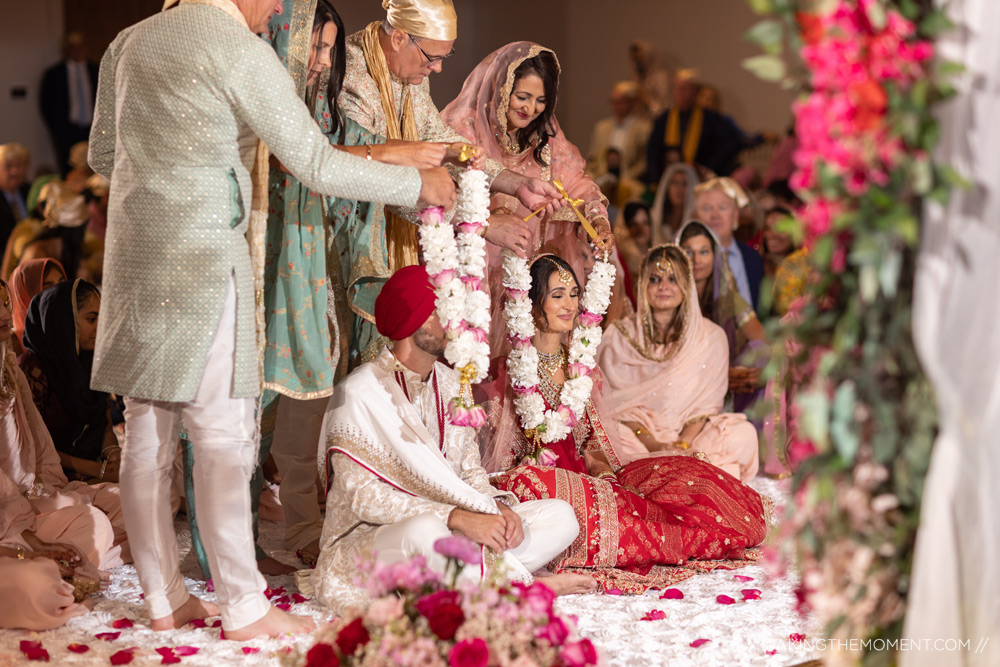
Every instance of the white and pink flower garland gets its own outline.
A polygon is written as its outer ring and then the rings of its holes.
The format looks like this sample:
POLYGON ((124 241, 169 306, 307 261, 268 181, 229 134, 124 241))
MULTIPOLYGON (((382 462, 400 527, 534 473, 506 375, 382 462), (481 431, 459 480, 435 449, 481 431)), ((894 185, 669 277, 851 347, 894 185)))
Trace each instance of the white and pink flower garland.
POLYGON ((486 262, 485 241, 480 233, 488 224, 490 195, 486 176, 483 171, 468 169, 460 175, 454 227, 443 220, 443 210, 439 207, 422 210, 419 238, 425 264, 436 294, 436 310, 448 339, 444 357, 461 373, 460 395, 450 400, 448 406, 449 420, 453 425, 479 427, 486 423, 485 410, 473 404, 470 385, 485 378, 488 371, 490 350, 488 340, 490 320, 490 298, 482 288, 486 262))
MULTIPOLYGON (((538 354, 531 341, 536 332, 529 293, 531 282, 528 262, 505 250, 503 254, 504 285, 508 298, 504 308, 508 339, 513 348, 507 358, 507 366, 515 396, 514 403, 523 428, 530 438, 546 443, 556 442, 566 437, 583 414, 592 391, 593 381, 590 375, 596 365, 596 355, 603 333, 600 325, 608 308, 615 277, 615 267, 606 260, 597 261, 587 280, 587 286, 580 300, 581 312, 570 342, 565 380, 556 409, 547 409, 539 389, 538 354)), ((540 450, 534 454, 536 458, 543 454, 540 450)))

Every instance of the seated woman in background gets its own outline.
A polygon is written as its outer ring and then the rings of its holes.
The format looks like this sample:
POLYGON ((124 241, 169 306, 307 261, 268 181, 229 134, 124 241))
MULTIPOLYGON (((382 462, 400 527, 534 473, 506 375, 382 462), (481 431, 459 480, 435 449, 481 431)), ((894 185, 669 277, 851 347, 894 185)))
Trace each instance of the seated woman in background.
POLYGON ((673 239, 682 224, 693 216, 694 204, 694 189, 701 181, 696 170, 687 163, 679 162, 671 165, 660 180, 651 209, 651 215, 654 246, 666 243, 673 239))
POLYGON ((808 249, 804 247, 796 248, 789 235, 770 230, 782 220, 792 217, 793 213, 785 207, 775 207, 767 214, 767 230, 765 238, 769 255, 772 248, 785 249, 785 253, 776 252, 774 259, 770 261, 765 255, 766 269, 770 262, 778 260, 771 274, 773 278, 772 295, 772 312, 779 316, 785 316, 794 301, 804 295, 812 267, 810 262, 808 249))
MULTIPOLYGON (((478 386, 476 399, 486 401, 491 428, 480 430, 484 439, 484 466, 488 472, 504 472, 490 480, 495 487, 514 493, 522 501, 544 498, 560 498, 573 504, 581 530, 578 540, 553 563, 557 572, 570 571, 593 575, 603 588, 638 593, 650 587, 664 587, 676 573, 655 566, 686 564, 689 559, 743 559, 745 549, 760 544, 766 535, 765 510, 761 496, 732 476, 696 456, 644 458, 628 463, 609 413, 601 400, 599 368, 592 371, 593 387, 584 408, 563 438, 546 443, 544 433, 523 430, 521 409, 531 409, 527 401, 516 401, 511 375, 525 373, 528 356, 519 359, 508 368, 507 357, 496 358, 491 381, 478 386)), ((537 371, 544 409, 561 412, 569 410, 561 401, 568 375, 567 350, 562 338, 572 333, 579 315, 580 287, 569 264, 552 254, 538 257, 530 268, 531 286, 529 293, 536 330, 530 344, 537 353, 537 371)))
POLYGON ((702 316, 690 261, 683 249, 673 244, 654 248, 644 259, 637 290, 638 313, 609 327, 599 349, 598 362, 606 377, 606 393, 611 415, 619 424, 623 452, 628 460, 661 455, 689 455, 698 451, 706 455, 709 461, 744 482, 754 477, 758 468, 758 440, 756 431, 743 414, 722 413, 729 382, 728 339, 721 328, 702 316))
POLYGON ((687 253, 691 260, 700 309, 703 316, 721 327, 725 333, 729 344, 729 390, 733 395, 733 409, 743 413, 758 397, 759 370, 766 361, 767 340, 764 330, 753 309, 738 292, 725 255, 718 251, 719 241, 713 230, 697 220, 691 220, 679 232, 677 242, 687 253))
MULTIPOLYGON (((15 361, 10 345, 12 315, 10 294, 6 284, 0 279, 0 477, 3 481, 3 517, 8 520, 17 515, 26 514, 20 500, 29 504, 37 522, 33 529, 39 538, 48 542, 72 541, 87 559, 103 570, 131 560, 126 539, 118 486, 110 483, 88 485, 80 481, 69 482, 62 471, 60 460, 43 421, 32 401, 27 379, 15 361), (76 521, 85 521, 81 528, 76 521), (69 533, 78 536, 71 539, 69 533)), ((26 542, 22 546, 34 546, 26 542)))
POLYGON ((90 390, 90 377, 101 298, 94 285, 79 278, 71 282, 64 282, 38 294, 31 302, 25 322, 23 341, 25 351, 18 361, 29 382, 33 401, 44 421, 65 470, 80 479, 118 480, 121 450, 109 419, 109 394, 90 390))
POLYGON ((780 264, 797 249, 791 235, 779 229, 779 224, 783 220, 793 217, 792 211, 782 206, 775 206, 766 211, 764 222, 764 229, 762 249, 762 254, 764 261, 764 275, 773 279, 780 264))
MULTIPOLYGON (((43 258, 24 262, 17 267, 11 276, 10 285, 12 293, 14 337, 19 347, 24 327, 26 315, 31 301, 36 294, 51 286, 67 280, 64 269, 58 260, 50 258, 43 258)), ((24 350, 15 350, 19 354, 24 350)))
POLYGON ((640 200, 630 200, 623 206, 622 211, 617 220, 615 228, 616 244, 625 267, 633 282, 638 279, 640 266, 645 256, 652 244, 652 234, 649 207, 640 200))

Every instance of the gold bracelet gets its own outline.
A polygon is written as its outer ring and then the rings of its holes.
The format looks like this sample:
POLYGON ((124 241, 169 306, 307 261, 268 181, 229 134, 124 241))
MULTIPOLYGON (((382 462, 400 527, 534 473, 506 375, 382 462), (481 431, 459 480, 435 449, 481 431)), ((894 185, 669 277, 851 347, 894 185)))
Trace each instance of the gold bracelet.
POLYGON ((641 426, 640 428, 635 429, 635 435, 638 437, 642 435, 643 433, 641 426))
POLYGON ((691 445, 687 441, 683 440, 678 440, 674 442, 674 446, 680 449, 685 450, 689 449, 691 445))
POLYGON ((25 551, 23 547, 19 546, 16 547, 17 551, 17 559, 20 560, 25 560, 25 551))
POLYGON ((367 143, 366 148, 366 158, 369 162, 373 160, 372 149, 372 145, 367 143))

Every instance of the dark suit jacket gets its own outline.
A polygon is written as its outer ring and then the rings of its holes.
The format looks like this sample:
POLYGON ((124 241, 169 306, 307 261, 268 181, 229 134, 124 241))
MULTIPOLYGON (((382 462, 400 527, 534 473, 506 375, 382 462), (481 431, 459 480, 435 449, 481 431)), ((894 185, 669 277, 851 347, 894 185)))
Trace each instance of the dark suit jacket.
MULTIPOLYGON (((695 163, 708 167, 719 176, 729 175, 737 166, 736 159, 743 146, 743 138, 738 129, 721 115, 709 109, 704 109, 702 132, 695 157, 695 163)), ((655 120, 647 147, 647 166, 646 183, 657 184, 667 167, 667 147, 665 143, 667 123, 670 110, 668 109, 655 120)), ((680 115, 681 137, 686 131, 691 112, 682 112, 680 115)))
MULTIPOLYGON (((7 197, 0 193, 0 254, 2 254, 10 234, 19 220, 15 219, 14 213, 7 201, 7 197)), ((20 192, 26 202, 30 189, 30 184, 22 184, 20 192)))
POLYGON ((757 310, 759 301, 761 283, 764 275, 764 263, 761 255, 747 244, 737 241, 738 247, 742 256, 747 276, 752 299, 753 303, 751 304, 755 311, 757 310))
MULTIPOLYGON (((63 61, 46 70, 43 76, 39 99, 41 112, 50 131, 57 137, 62 136, 70 124, 68 116, 70 107, 70 96, 66 62, 63 61)), ((95 63, 87 62, 87 69, 93 98, 96 99, 99 71, 99 67, 95 63)))

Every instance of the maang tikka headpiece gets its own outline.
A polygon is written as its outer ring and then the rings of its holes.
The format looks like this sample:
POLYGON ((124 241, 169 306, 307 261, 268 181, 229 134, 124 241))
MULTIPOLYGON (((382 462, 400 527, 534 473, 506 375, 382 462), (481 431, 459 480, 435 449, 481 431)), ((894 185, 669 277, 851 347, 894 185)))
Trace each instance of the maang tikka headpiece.
POLYGON ((567 287, 571 287, 573 280, 571 273, 557 262, 549 257, 545 259, 557 268, 560 282, 567 287))

